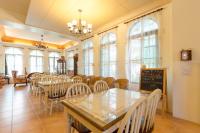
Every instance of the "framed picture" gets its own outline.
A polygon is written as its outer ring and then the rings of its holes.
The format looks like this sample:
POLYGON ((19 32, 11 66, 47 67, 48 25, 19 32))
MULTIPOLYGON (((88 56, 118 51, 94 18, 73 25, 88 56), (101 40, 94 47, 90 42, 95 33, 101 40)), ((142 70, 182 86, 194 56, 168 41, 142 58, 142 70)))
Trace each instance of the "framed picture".
POLYGON ((181 53, 181 61, 188 61, 192 60, 192 51, 190 50, 182 50, 181 53))

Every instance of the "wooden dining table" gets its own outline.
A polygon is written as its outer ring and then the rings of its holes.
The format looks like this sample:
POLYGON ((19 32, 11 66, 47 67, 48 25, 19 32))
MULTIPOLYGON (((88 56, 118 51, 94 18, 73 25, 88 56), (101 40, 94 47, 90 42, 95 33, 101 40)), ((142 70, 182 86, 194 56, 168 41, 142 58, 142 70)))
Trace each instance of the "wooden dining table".
POLYGON ((67 120, 67 133, 70 133, 71 124, 71 120, 70 117, 72 117, 76 119, 77 120, 91 131, 95 133, 110 133, 114 131, 118 128, 119 128, 120 123, 125 114, 128 110, 134 103, 142 98, 147 96, 147 94, 142 94, 142 93, 131 90, 126 90, 117 88, 113 88, 106 91, 101 92, 93 93, 89 95, 80 96, 63 100, 62 103, 65 107, 66 114, 67 120))

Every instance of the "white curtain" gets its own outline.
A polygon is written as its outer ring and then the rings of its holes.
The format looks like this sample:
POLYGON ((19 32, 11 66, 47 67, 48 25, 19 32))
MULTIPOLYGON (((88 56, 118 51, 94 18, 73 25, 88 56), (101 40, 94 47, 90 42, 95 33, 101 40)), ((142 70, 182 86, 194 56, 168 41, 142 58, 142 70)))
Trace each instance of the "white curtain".
POLYGON ((49 55, 49 72, 51 73, 55 73, 57 70, 57 60, 59 59, 60 55, 60 53, 56 52, 50 52, 49 55))
POLYGON ((116 28, 112 30, 111 30, 100 35, 100 68, 101 76, 106 77, 110 76, 112 77, 116 77, 117 75, 117 28, 116 28))
POLYGON ((43 68, 44 64, 43 57, 44 56, 42 51, 38 50, 32 50, 30 54, 30 71, 33 72, 43 72, 43 68))
POLYGON ((94 59, 93 46, 93 42, 90 40, 85 40, 83 44, 83 64, 84 74, 87 75, 93 75, 93 67, 94 59))
POLYGON ((69 51, 67 51, 67 70, 74 70, 74 60, 73 55, 74 57, 75 51, 73 50, 69 51))
POLYGON ((9 47, 5 49, 5 53, 6 63, 8 75, 12 76, 10 75, 12 75, 12 71, 14 70, 18 71, 18 73, 20 76, 23 72, 23 54, 21 49, 19 48, 18 48, 9 47))

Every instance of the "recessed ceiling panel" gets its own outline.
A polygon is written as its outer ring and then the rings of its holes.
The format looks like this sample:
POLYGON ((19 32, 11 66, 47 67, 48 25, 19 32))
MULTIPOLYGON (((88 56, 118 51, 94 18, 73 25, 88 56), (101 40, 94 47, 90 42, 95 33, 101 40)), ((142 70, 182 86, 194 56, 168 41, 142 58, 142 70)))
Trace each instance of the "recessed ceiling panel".
POLYGON ((26 21, 27 22, 25 23, 33 26, 40 27, 62 33, 68 33, 66 25, 66 23, 74 19, 78 19, 79 14, 78 13, 78 9, 82 9, 83 10, 82 17, 84 19, 88 22, 93 24, 94 29, 98 28, 98 27, 107 23, 119 17, 121 17, 129 13, 135 9, 144 5, 151 2, 155 1, 157 0, 47 0, 43 1, 39 0, 31 0, 30 4, 26 21))

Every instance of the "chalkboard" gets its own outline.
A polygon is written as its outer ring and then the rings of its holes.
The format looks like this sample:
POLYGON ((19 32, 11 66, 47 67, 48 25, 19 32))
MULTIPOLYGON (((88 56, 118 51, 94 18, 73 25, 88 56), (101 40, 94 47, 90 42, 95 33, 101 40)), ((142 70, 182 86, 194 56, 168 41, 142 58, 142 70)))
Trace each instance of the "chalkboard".
POLYGON ((143 68, 142 70, 141 68, 140 84, 140 89, 143 90, 148 91, 152 91, 156 89, 158 89, 162 90, 163 93, 165 93, 166 83, 166 69, 158 68, 143 68))

